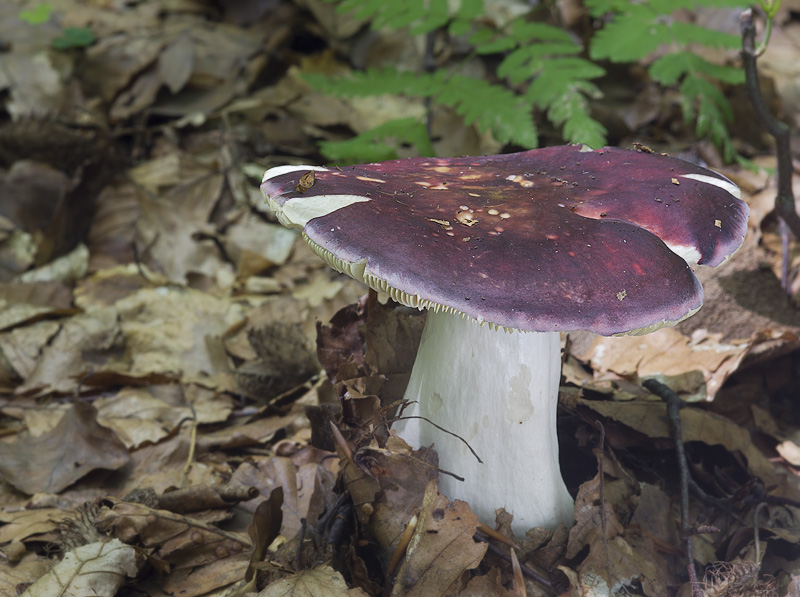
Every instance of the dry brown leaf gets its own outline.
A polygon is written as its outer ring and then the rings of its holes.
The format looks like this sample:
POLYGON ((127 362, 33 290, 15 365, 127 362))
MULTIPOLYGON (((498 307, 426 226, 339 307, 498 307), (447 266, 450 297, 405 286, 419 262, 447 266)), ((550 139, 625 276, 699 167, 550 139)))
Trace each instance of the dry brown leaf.
POLYGON ((0 351, 2 367, 0 371, 0 386, 7 385, 10 394, 20 381, 28 378, 37 366, 41 356, 42 347, 47 345, 60 329, 59 323, 55 321, 42 321, 31 325, 15 328, 8 332, 0 334, 0 351))
POLYGON ((487 574, 471 578, 464 588, 456 594, 459 597, 485 597, 489 596, 496 597, 518 597, 514 592, 507 589, 502 586, 502 580, 500 571, 496 568, 492 567, 487 574))
POLYGON ((119 355, 112 350, 121 339, 117 311, 112 308, 102 308, 78 315, 64 321, 60 329, 51 342, 42 349, 41 356, 36 366, 17 391, 21 393, 36 389, 66 393, 76 389, 80 376, 91 370, 113 363, 119 355))
POLYGON ((253 216, 246 216, 236 223, 227 228, 223 242, 230 257, 237 265, 237 274, 241 277, 258 273, 266 269, 285 263, 288 259, 293 248, 297 236, 295 232, 284 227, 263 221, 253 216))
POLYGON ((249 561, 249 553, 243 552, 193 568, 180 568, 172 570, 161 582, 153 583, 152 589, 154 593, 162 591, 168 595, 180 595, 184 597, 194 597, 202 595, 213 594, 214 591, 241 581, 245 574, 249 561))
POLYGON ((14 52, 4 57, 4 69, 12 83, 11 90, 11 99, 6 105, 6 109, 15 120, 30 118, 45 118, 60 113, 67 99, 67 90, 54 55, 43 49, 39 52, 31 53, 14 52))
POLYGON ((277 433, 294 423, 296 417, 291 415, 281 417, 273 416, 260 418, 249 423, 228 427, 215 432, 204 433, 198 440, 197 444, 202 450, 221 449, 230 449, 250 446, 267 443, 274 438, 277 433))
MULTIPOLYGON (((32 584, 47 573, 53 561, 48 558, 31 553, 26 555, 21 561, 17 562, 10 558, 0 558, 0 595, 7 595, 11 596, 16 595, 20 587, 27 586, 32 584)), ((8 545, 2 550, 7 553, 8 545)))
MULTIPOLYGON (((335 478, 331 471, 315 461, 296 466, 290 457, 278 457, 263 458, 254 463, 248 462, 241 465, 231 478, 231 483, 236 483, 255 486, 259 489, 262 496, 268 496, 277 486, 283 489, 283 525, 280 533, 289 539, 296 536, 302 527, 301 518, 305 518, 311 523, 315 522, 328 504, 335 478)), ((258 500, 242 503, 240 507, 253 513, 258 505, 258 500)), ((327 466, 332 466, 333 460, 328 458, 322 463, 327 466)))
POLYGON ((438 455, 430 448, 413 449, 400 438, 391 435, 386 443, 386 449, 370 447, 361 448, 355 454, 355 461, 370 478, 376 481, 380 492, 371 502, 372 513, 368 523, 369 530, 381 546, 394 548, 398 542, 412 516, 422 505, 429 483, 435 476, 438 466, 438 455))
POLYGON ((488 548, 487 544, 476 542, 473 538, 479 524, 477 517, 464 501, 449 502, 445 496, 439 494, 435 482, 431 481, 427 487, 417 526, 392 590, 392 595, 408 597, 433 597, 444 595, 466 570, 471 570, 478 566, 488 548))
POLYGON ((42 266, 24 273, 17 277, 17 281, 24 283, 31 283, 62 282, 68 284, 72 284, 85 276, 88 270, 89 251, 85 244, 81 243, 69 253, 58 258, 42 266))
POLYGON ((155 443, 177 429, 184 420, 192 419, 193 415, 189 407, 168 403, 150 393, 147 388, 129 388, 121 389, 115 396, 98 398, 94 403, 98 411, 98 419, 105 425, 113 429, 128 448, 135 448, 147 442, 155 443))
POLYGON ((79 547, 67 553, 61 561, 57 563, 51 571, 28 588, 25 594, 31 597, 66 597, 74 595, 95 595, 99 597, 114 597, 119 589, 128 579, 136 576, 143 560, 133 547, 116 539, 110 541, 93 543, 79 547))
POLYGON ((185 30, 173 41, 167 45, 158 57, 157 68, 161 80, 170 90, 174 94, 181 90, 188 82, 194 69, 195 44, 185 30))
POLYGON ((155 444, 146 444, 131 452, 131 463, 125 470, 126 474, 119 482, 117 491, 121 495, 145 487, 151 487, 157 494, 177 485, 219 484, 226 480, 221 477, 231 472, 223 463, 219 466, 210 466, 200 461, 193 461, 187 472, 186 467, 189 456, 192 424, 185 422, 176 433, 155 444))
POLYGON ((42 509, 24 510, 13 512, 0 511, 0 520, 3 524, 0 528, 0 544, 5 544, 16 541, 24 541, 36 535, 49 533, 56 529, 60 522, 70 519, 72 514, 69 510, 54 508, 40 508, 42 509))
POLYGON ((663 490, 649 483, 641 483, 636 508, 630 521, 630 525, 637 525, 656 538, 666 544, 679 545, 678 527, 675 516, 671 516, 672 512, 673 502, 663 490))
POLYGON ((348 588, 341 574, 335 571, 329 566, 322 565, 313 569, 302 571, 296 574, 277 580, 258 593, 255 597, 349 597, 348 588))
POLYGON ((39 282, 0 284, 0 330, 18 326, 36 319, 45 315, 49 316, 74 314, 76 310, 72 307, 72 289, 60 281, 46 281, 39 282), (25 315, 25 305, 32 311, 25 315))
POLYGON ((594 478, 582 484, 579 489, 575 504, 575 525, 569 530, 569 540, 565 556, 569 559, 573 559, 586 545, 592 545, 610 540, 619 535, 623 532, 623 527, 614 509, 614 504, 607 500, 605 493, 600 490, 605 488, 601 483, 600 472, 594 478))
POLYGON ((268 548, 279 535, 282 525, 283 490, 280 486, 271 491, 267 499, 261 502, 254 513, 252 522, 248 529, 248 534, 253 544, 253 549, 248 569, 245 578, 248 582, 255 577, 255 571, 254 565, 263 561, 267 553, 268 548))
POLYGON ((595 379, 601 379, 609 372, 624 376, 635 374, 641 378, 653 376, 671 376, 669 385, 676 391, 699 393, 699 399, 713 399, 726 379, 736 370, 748 351, 748 344, 725 344, 720 342, 721 334, 710 334, 689 338, 672 328, 666 328, 644 336, 629 336, 609 338, 598 336, 587 354, 580 358, 590 361, 595 371, 595 379), (706 388, 698 387, 695 379, 686 376, 694 370, 702 372, 706 388))
POLYGON ((214 280, 220 270, 229 271, 233 268, 223 258, 217 246, 211 239, 196 235, 206 228, 211 211, 219 198, 224 180, 223 174, 210 174, 205 177, 196 178, 175 187, 163 197, 142 198, 140 205, 142 213, 137 222, 137 246, 146 263, 154 270, 161 272, 170 279, 181 284, 186 284, 188 273, 201 273, 214 280))
POLYGON ((580 590, 584 590, 586 595, 601 594, 624 594, 626 590, 641 585, 647 597, 664 597, 665 588, 678 583, 679 577, 671 575, 668 567, 664 565, 664 558, 651 539, 643 537, 637 533, 626 531, 625 535, 615 537, 605 542, 598 540, 592 543, 590 553, 578 568, 579 584, 580 590))
MULTIPOLYGON (((683 442, 699 441, 709 445, 721 445, 731 452, 740 452, 746 459, 748 468, 753 476, 760 478, 773 494, 792 498, 800 493, 800 479, 786 471, 782 466, 772 463, 753 440, 749 431, 737 425, 729 419, 713 412, 694 407, 688 407, 680 410, 683 442)), ((671 438, 668 427, 665 404, 659 402, 633 401, 622 403, 578 399, 579 403, 604 416, 624 424, 652 438, 671 438)))
POLYGON ((98 424, 96 420, 96 409, 89 403, 75 402, 52 431, 38 437, 23 437, 12 443, 0 443, 0 471, 5 481, 26 493, 48 492, 56 493, 64 489, 91 471, 97 469, 118 469, 129 461, 128 451, 111 430, 98 424))
POLYGON ((97 199, 96 209, 87 242, 90 249, 90 271, 96 272, 103 269, 127 263, 132 263, 137 259, 134 251, 135 223, 141 213, 139 195, 143 190, 129 181, 117 180, 103 189, 97 199))
POLYGON ((243 533, 231 533, 189 517, 182 516, 165 510, 155 510, 142 505, 106 499, 106 506, 101 511, 96 520, 97 528, 102 532, 109 532, 126 543, 131 544, 137 543, 144 547, 150 548, 154 557, 170 563, 173 569, 199 566, 248 551, 251 547, 249 540, 243 533))
POLYGON ((115 303, 120 327, 125 337, 130 366, 121 372, 134 376, 145 376, 155 373, 181 375, 185 381, 196 381, 206 386, 214 384, 229 384, 221 386, 235 388, 232 375, 213 360, 207 343, 212 340, 219 339, 230 326, 242 318, 242 307, 232 303, 195 290, 172 287, 161 287, 154 289, 143 289, 115 303))

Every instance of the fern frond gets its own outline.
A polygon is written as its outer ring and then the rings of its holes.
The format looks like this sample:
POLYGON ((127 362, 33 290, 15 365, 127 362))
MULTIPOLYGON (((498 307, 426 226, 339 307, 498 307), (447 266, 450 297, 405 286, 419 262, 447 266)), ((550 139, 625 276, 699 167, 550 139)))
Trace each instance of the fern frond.
POLYGON ((650 74, 656 81, 666 85, 672 85, 676 83, 684 76, 690 73, 699 73, 728 84, 740 84, 744 82, 744 72, 740 69, 725 65, 720 65, 712 63, 694 53, 687 51, 677 51, 663 56, 653 62, 650 68, 650 74))
MULTIPOLYGON (((341 0, 336 10, 340 12, 352 12, 357 19, 370 20, 372 29, 386 28, 393 30, 408 28, 412 34, 425 34, 449 24, 452 35, 460 35, 469 30, 471 24, 483 11, 483 0, 463 0, 452 2, 445 0, 341 0)), ((325 0, 332 3, 338 0, 325 0)))
POLYGON ((517 84, 529 79, 545 67, 546 62, 556 56, 567 54, 578 54, 582 49, 573 43, 565 44, 542 43, 523 46, 512 52, 502 61, 497 70, 498 77, 508 78, 512 84, 517 84))
POLYGON ((699 44, 709 47, 738 50, 741 46, 741 40, 740 36, 725 32, 713 30, 693 23, 675 21, 671 26, 672 39, 676 42, 686 45, 699 44))
POLYGON ((424 124, 414 117, 390 120, 370 130, 344 141, 321 141, 319 145, 321 153, 332 162, 340 164, 346 164, 397 159, 399 145, 406 144, 415 147, 417 154, 432 157, 435 153, 424 124))
POLYGON ((656 21, 660 15, 645 5, 628 5, 631 9, 626 13, 616 15, 612 21, 608 23, 593 36, 590 46, 590 55, 592 59, 597 60, 607 59, 613 62, 634 62, 654 52, 669 39, 669 28, 666 24, 656 21))
POLYGON ((565 141, 572 143, 582 143, 594 148, 599 148, 606 144, 607 129, 595 119, 591 118, 588 103, 585 96, 580 93, 574 93, 563 96, 563 101, 552 104, 548 112, 549 119, 556 124, 563 125, 562 133, 565 141))
POLYGON ((682 101, 681 105, 685 120, 696 122, 695 133, 700 137, 709 137, 715 145, 720 148, 726 161, 732 160, 736 153, 732 145, 727 126, 732 120, 733 116, 731 107, 725 95, 710 81, 694 74, 688 74, 681 85, 682 101))
POLYGON ((445 82, 442 88, 434 97, 437 102, 453 108, 464 120, 466 124, 476 123, 480 129, 490 131, 500 143, 513 143, 526 147, 535 147, 538 143, 538 134, 533 119, 530 107, 521 98, 505 87, 491 84, 483 80, 464 76, 453 76, 445 82))
POLYGON ((735 154, 726 125, 730 120, 731 109, 726 97, 712 81, 719 81, 730 84, 741 84, 745 77, 740 69, 712 63, 687 49, 691 46, 696 45, 727 49, 738 48, 741 42, 738 36, 705 28, 695 24, 680 21, 670 16, 678 9, 717 6, 741 6, 743 0, 645 0, 640 3, 631 3, 620 0, 585 0, 590 14, 597 17, 611 13, 612 19, 593 38, 590 49, 592 59, 608 59, 615 62, 635 61, 645 57, 665 45, 682 47, 658 58, 650 66, 649 72, 654 80, 664 85, 680 84, 682 113, 687 122, 695 121, 696 135, 709 137, 729 161, 735 154))

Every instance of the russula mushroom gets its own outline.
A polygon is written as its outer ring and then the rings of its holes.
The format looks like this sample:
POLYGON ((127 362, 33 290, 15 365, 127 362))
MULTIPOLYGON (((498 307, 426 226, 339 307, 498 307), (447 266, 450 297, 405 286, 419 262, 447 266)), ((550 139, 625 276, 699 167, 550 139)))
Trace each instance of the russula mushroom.
POLYGON ((503 507, 514 515, 514 531, 571 523, 573 502, 560 475, 555 421, 561 361, 559 331, 586 330, 605 335, 646 333, 676 323, 696 312, 703 302, 703 290, 688 264, 720 265, 739 247, 745 235, 748 210, 733 182, 716 173, 670 157, 611 148, 591 150, 577 146, 562 146, 496 156, 448 158, 415 158, 347 167, 283 166, 266 171, 261 188, 282 224, 299 229, 309 246, 330 265, 405 305, 430 310, 405 398, 418 403, 416 413, 464 439, 483 461, 479 463, 462 441, 417 417, 404 422, 399 434, 413 445, 435 444, 443 468, 465 478, 464 483, 442 474, 441 489, 448 497, 464 499, 485 522, 493 522, 495 508, 503 507))

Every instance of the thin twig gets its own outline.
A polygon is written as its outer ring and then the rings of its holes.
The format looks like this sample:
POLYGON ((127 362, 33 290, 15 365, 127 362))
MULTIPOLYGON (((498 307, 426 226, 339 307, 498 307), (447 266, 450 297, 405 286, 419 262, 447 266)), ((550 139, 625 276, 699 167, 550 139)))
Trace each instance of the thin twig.
POLYGON ((301 559, 303 543, 305 539, 305 536, 307 528, 307 521, 305 517, 301 517, 300 520, 301 526, 299 535, 299 539, 297 549, 295 556, 295 571, 299 572, 301 569, 301 559))
POLYGON ((678 463, 680 478, 680 489, 681 537, 687 560, 687 569, 693 597, 703 597, 703 593, 698 580, 693 557, 691 540, 696 531, 689 522, 689 487, 690 483, 689 472, 682 437, 680 418, 680 410, 685 405, 678 395, 669 387, 655 379, 648 379, 643 382, 644 387, 664 400, 666 404, 668 421, 678 463))
POLYGON ((604 555, 606 571, 610 569, 608 548, 605 493, 604 476, 604 459, 605 431, 604 427, 599 420, 595 420, 594 424, 600 430, 600 439, 598 463, 598 470, 600 497, 600 512, 601 530, 603 539, 604 555))
POLYGON ((761 123, 775 140, 777 157, 777 194, 775 202, 775 209, 778 216, 783 219, 795 237, 800 239, 800 218, 796 211, 791 179, 792 173, 790 138, 790 130, 788 126, 774 117, 767 107, 758 82, 757 53, 755 46, 755 36, 756 32, 752 9, 747 9, 740 15, 740 24, 742 39, 742 60, 745 73, 745 88, 751 103, 761 123))
POLYGON ((766 502, 761 502, 755 508, 753 516, 754 539, 755 553, 755 563, 760 567, 762 558, 760 537, 759 536, 759 520, 761 511, 767 506, 766 502))
MULTIPOLYGON (((548 579, 529 567, 520 563, 520 568, 524 576, 525 576, 538 584, 551 595, 556 595, 556 589, 548 579)), ((487 541, 488 551, 502 559, 509 564, 511 564, 511 558, 496 546, 487 541)), ((484 540, 478 535, 473 538, 480 541, 484 540)))

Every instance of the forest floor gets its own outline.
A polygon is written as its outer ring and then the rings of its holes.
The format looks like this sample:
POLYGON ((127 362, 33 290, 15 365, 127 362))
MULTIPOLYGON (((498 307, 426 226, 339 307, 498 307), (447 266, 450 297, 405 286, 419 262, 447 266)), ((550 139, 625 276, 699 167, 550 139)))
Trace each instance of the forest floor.
MULTIPOLYGON (((701 491, 691 491, 683 521, 705 595, 800 596, 800 310, 781 288, 782 238, 774 215, 775 159, 769 138, 756 126, 742 90, 726 89, 738 120, 732 128, 735 147, 760 169, 725 164, 711 143, 695 139, 680 115, 679 94, 643 80, 636 64, 611 68, 596 111, 614 145, 629 148, 636 142, 713 168, 738 183, 751 210, 748 238, 721 269, 698 268, 707 302, 698 314, 677 326, 639 337, 608 338, 579 333, 565 337, 559 424, 562 471, 576 502, 574 527, 512 535, 508 514, 480 522, 465 503, 437 493, 433 450, 413 450, 388 430, 391 407, 403 395, 425 316, 407 312, 328 267, 269 212, 258 184, 270 166, 323 162, 318 141, 342 140, 398 115, 425 117, 425 101, 398 96, 341 99, 317 92, 302 79, 303 72, 340 73, 386 63, 409 69, 422 62, 422 45, 397 32, 377 32, 315 0, 124 2, 60 1, 36 23, 37 3, 16 0, 0 5, 0 444, 0 595, 184 595, 445 595, 690 595, 686 548, 681 536, 681 482, 665 402, 642 387, 641 380, 655 376, 680 394, 686 470, 701 491), (87 45, 53 49, 68 29, 94 33, 87 45), (413 531, 412 550, 400 541, 413 531)), ((796 127, 800 122, 800 19, 790 9, 781 13, 761 74, 770 105, 796 127)), ((491 154, 505 147, 442 106, 433 115, 438 156, 491 154)), ((798 243, 789 239, 789 295, 800 294, 798 243)), ((799 156, 795 150, 794 194, 800 194, 799 156)), ((543 124, 542 143, 559 137, 543 124)), ((497 0, 494 9, 519 3, 497 0)))

